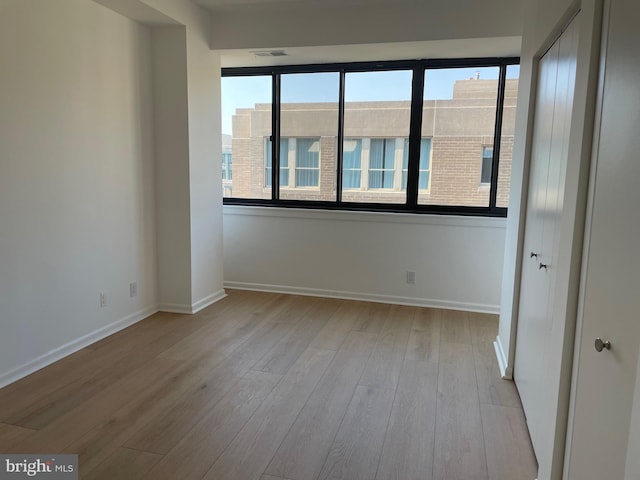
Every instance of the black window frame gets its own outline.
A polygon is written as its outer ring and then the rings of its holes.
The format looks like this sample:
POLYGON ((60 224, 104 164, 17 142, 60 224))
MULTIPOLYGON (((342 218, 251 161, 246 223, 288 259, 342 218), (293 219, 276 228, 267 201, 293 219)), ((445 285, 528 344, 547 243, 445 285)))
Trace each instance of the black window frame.
POLYGON ((271 199, 258 199, 230 197, 223 198, 223 205, 233 205, 380 212, 496 217, 507 217, 507 208, 497 206, 497 196, 500 150, 507 70, 508 66, 520 64, 520 57, 492 57, 488 58, 428 59, 373 62, 363 62, 251 67, 221 68, 222 77, 265 76, 269 74, 272 78, 272 160, 271 199), (494 129, 492 171, 488 206, 438 205, 418 204, 418 184, 425 72, 430 69, 455 68, 477 68, 481 67, 499 67, 499 73, 495 124, 494 129), (342 202, 342 177, 344 130, 345 86, 346 73, 359 72, 390 71, 396 70, 413 70, 410 118, 408 174, 406 189, 406 199, 405 204, 342 202), (280 120, 280 78, 282 74, 334 72, 339 73, 339 92, 336 172, 336 200, 327 201, 307 200, 280 200, 279 158, 280 120))

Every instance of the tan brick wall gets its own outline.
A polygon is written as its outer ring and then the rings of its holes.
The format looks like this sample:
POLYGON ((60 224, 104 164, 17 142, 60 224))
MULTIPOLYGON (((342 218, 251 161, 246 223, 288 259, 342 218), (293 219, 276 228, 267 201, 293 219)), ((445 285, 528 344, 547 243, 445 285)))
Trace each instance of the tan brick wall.
POLYGON ((489 198, 489 187, 480 184, 481 164, 483 146, 492 144, 492 138, 480 136, 452 137, 435 137, 432 141, 432 162, 431 187, 428 194, 419 196, 419 203, 442 205, 488 206, 489 198))

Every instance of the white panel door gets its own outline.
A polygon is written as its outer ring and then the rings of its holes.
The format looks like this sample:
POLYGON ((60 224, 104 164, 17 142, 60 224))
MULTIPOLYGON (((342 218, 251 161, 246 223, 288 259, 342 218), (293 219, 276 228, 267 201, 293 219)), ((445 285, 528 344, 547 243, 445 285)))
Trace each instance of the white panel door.
POLYGON ((542 254, 543 225, 552 136, 558 64, 559 44, 558 42, 541 58, 539 66, 531 160, 531 168, 524 243, 525 258, 523 259, 521 288, 514 374, 514 379, 518 388, 526 414, 532 441, 536 450, 538 437, 536 428, 540 420, 539 400, 540 366, 540 349, 543 344, 539 327, 543 324, 548 303, 549 285, 548 278, 538 272, 538 259, 542 254))
POLYGON ((591 212, 587 228, 586 270, 583 268, 582 327, 577 340, 577 374, 573 386, 575 402, 572 428, 569 432, 568 478, 575 480, 594 479, 638 479, 637 458, 640 454, 637 438, 637 424, 630 430, 631 419, 638 421, 639 415, 633 415, 635 385, 637 377, 640 337, 640 72, 638 13, 638 0, 611 0, 606 48, 604 84, 595 158, 596 166, 593 186, 591 212), (611 349, 598 352, 593 348, 596 337, 611 341, 611 349), (625 464, 630 470, 625 473, 625 464))
POLYGON ((555 322, 565 322, 565 316, 554 317, 552 310, 555 283, 554 266, 559 255, 568 253, 559 251, 556 233, 560 231, 563 210, 571 118, 575 81, 578 29, 576 19, 540 60, 532 147, 531 172, 525 232, 524 252, 514 374, 514 378, 520 394, 534 448, 540 464, 547 470, 552 461, 556 415, 546 410, 556 403, 560 394, 558 386, 551 385, 547 378, 548 369, 560 370, 563 352, 551 350, 549 341, 555 322))

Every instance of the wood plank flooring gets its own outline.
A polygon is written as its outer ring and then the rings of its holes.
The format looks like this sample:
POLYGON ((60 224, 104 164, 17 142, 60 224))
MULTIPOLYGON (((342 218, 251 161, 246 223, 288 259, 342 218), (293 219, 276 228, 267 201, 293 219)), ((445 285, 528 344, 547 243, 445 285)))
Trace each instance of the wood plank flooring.
POLYGON ((491 343, 497 334, 497 316, 444 310, 231 290, 227 298, 193 316, 159 313, 0 390, 0 453, 78 453, 81 479, 252 480, 534 480, 537 468, 518 395, 513 383, 500 379, 491 343))

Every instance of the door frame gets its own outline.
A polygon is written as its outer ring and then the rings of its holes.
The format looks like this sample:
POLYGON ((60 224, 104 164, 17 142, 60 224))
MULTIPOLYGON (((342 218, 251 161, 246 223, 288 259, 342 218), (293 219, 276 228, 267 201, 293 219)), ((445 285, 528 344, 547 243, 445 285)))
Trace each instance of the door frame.
MULTIPOLYGON (((578 308, 577 312, 573 363, 565 448, 565 458, 562 478, 569 478, 570 472, 571 455, 573 443, 573 430, 576 423, 576 406, 578 390, 578 384, 585 316, 588 271, 593 217, 596 198, 596 178, 601 140, 601 132, 600 127, 603 116, 605 89, 605 75, 607 68, 607 56, 612 0, 603 0, 601 16, 600 45, 598 52, 598 77, 595 106, 595 118, 592 139, 592 150, 586 210, 586 221, 584 233, 581 273, 578 296, 578 308)), ((640 418, 640 411, 637 407, 640 403, 640 355, 638 359, 631 421, 640 418)), ((631 442, 627 449, 626 472, 626 479, 630 467, 638 468, 638 460, 629 458, 631 442)), ((635 433, 632 426, 629 436, 630 442, 635 441, 637 446, 640 437, 637 426, 635 433)))
MULTIPOLYGON (((586 288, 586 283, 585 279, 588 273, 588 262, 591 227, 595 197, 595 184, 597 168, 597 154, 600 141, 600 130, 594 127, 601 122, 602 115, 604 88, 604 75, 606 68, 607 30, 606 26, 609 22, 610 0, 603 0, 602 9, 602 27, 599 33, 601 38, 598 55, 598 76, 594 117, 594 124, 592 140, 590 171, 586 207, 580 282, 578 294, 578 302, 576 316, 575 338, 568 414, 567 415, 567 429, 565 445, 565 452, 571 452, 572 440, 572 432, 575 419, 576 387, 580 358, 580 341, 582 337, 586 288)), ((563 470, 563 476, 567 476, 569 468, 569 455, 566 455, 563 470)))

